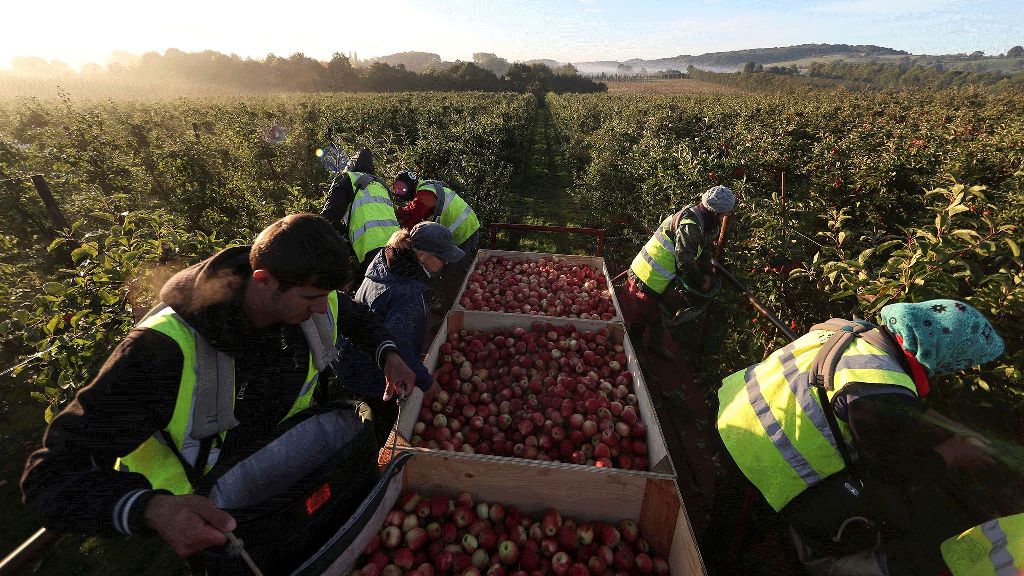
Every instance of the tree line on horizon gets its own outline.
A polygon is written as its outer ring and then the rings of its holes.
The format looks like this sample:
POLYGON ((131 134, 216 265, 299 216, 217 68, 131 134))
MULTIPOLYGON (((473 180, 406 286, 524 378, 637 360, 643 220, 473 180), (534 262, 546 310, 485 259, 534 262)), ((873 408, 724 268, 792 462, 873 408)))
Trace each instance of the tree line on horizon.
MULTIPOLYGON (((553 69, 541 63, 511 63, 490 53, 474 53, 474 62, 441 63, 438 58, 438 66, 424 66, 419 71, 407 69, 404 63, 390 63, 386 58, 364 62, 359 66, 354 66, 351 57, 336 52, 327 63, 298 53, 284 58, 271 54, 261 61, 213 51, 187 52, 171 48, 164 53, 148 52, 134 59, 121 58, 104 68, 93 65, 82 71, 94 78, 128 78, 154 81, 169 80, 229 87, 255 91, 292 91, 309 92, 364 91, 384 92, 433 90, 448 91, 527 92, 541 94, 548 92, 604 92, 607 85, 582 76, 570 64, 553 69)), ((70 68, 60 63, 50 63, 38 58, 21 58, 21 71, 31 71, 33 64, 38 72, 48 71, 55 76, 73 74, 70 68)))
POLYGON ((726 73, 706 71, 690 65, 685 74, 689 78, 748 89, 776 91, 797 91, 809 88, 842 88, 854 90, 912 89, 939 90, 977 86, 993 92, 1024 91, 1024 71, 1007 74, 992 70, 974 71, 957 69, 949 70, 927 66, 870 62, 857 63, 839 60, 831 62, 814 62, 804 69, 793 66, 764 66, 749 61, 741 71, 726 73))

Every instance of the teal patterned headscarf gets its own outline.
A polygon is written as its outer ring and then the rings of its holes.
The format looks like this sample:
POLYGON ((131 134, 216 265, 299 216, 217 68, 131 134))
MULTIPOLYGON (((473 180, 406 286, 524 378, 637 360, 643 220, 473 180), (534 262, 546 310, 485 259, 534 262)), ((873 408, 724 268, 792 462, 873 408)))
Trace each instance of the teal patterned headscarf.
POLYGON ((1001 355, 1004 349, 1004 342, 989 322, 980 312, 968 304, 956 300, 939 299, 918 303, 901 303, 887 305, 880 310, 880 319, 889 331, 901 338, 903 348, 915 357, 924 366, 929 376, 952 373, 985 363, 1001 355))

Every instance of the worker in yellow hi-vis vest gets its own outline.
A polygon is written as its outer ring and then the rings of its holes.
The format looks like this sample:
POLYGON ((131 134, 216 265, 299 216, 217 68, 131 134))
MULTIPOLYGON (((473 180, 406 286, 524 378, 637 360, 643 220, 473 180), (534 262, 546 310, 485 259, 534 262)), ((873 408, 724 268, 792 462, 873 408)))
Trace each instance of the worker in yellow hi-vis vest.
POLYGON ((943 557, 953 576, 1018 576, 1024 573, 1024 513, 990 520, 972 528, 942 543, 941 550, 943 557))
MULTIPOLYGON (((290 573, 296 566, 294 537, 311 544, 332 534, 358 506, 376 480, 377 447, 369 419, 355 407, 316 406, 313 398, 319 375, 338 359, 337 340, 345 335, 381 368, 389 385, 385 396, 410 393, 415 377, 379 316, 336 289, 349 279, 345 242, 326 220, 313 214, 298 214, 279 219, 261 232, 251 246, 231 247, 174 275, 160 290, 160 303, 114 350, 93 381, 49 425, 41 449, 30 455, 22 482, 25 501, 47 529, 88 534, 160 535, 183 558, 224 544, 226 530, 262 543, 248 551, 267 574, 290 573), (287 535, 275 520, 282 513, 289 517, 287 535), (307 506, 307 499, 316 493, 317 508, 307 506)), ((237 562, 237 558, 219 555, 208 561, 237 562)))
MULTIPOLYGON (((684 312, 681 308, 696 311, 702 308, 686 304, 694 297, 705 302, 711 295, 713 278, 710 271, 711 244, 718 235, 722 218, 733 210, 735 203, 733 192, 725 186, 715 186, 705 192, 697 203, 682 209, 664 220, 634 259, 628 271, 626 289, 621 296, 621 304, 629 321, 629 336, 634 346, 643 349, 643 334, 649 333, 646 349, 670 361, 675 356, 663 343, 664 326, 662 313, 677 315, 684 312)), ((677 326, 670 326, 670 332, 679 346, 684 339, 684 333, 693 331, 695 314, 692 313, 677 326)))
POLYGON ((954 300, 934 300, 920 303, 887 305, 880 310, 880 327, 861 321, 829 320, 757 363, 725 378, 720 389, 717 423, 728 473, 717 487, 712 523, 704 539, 703 553, 713 573, 741 573, 748 558, 728 551, 737 516, 730 513, 730 499, 743 501, 743 487, 752 487, 757 501, 765 505, 762 521, 748 521, 754 531, 782 519, 791 529, 800 561, 813 574, 844 574, 853 566, 862 574, 937 574, 942 567, 938 543, 972 524, 965 513, 949 510, 932 527, 913 527, 915 512, 902 510, 899 492, 887 487, 890 482, 905 486, 933 482, 952 469, 985 475, 996 468, 992 450, 976 433, 932 411, 921 400, 930 390, 931 378, 964 370, 996 358, 1004 351, 1004 343, 987 319, 969 304, 954 300), (945 529, 942 539, 931 536, 945 529))
POLYGON ((358 264, 355 280, 360 281, 373 258, 386 244, 394 232, 398 231, 400 227, 395 211, 395 204, 390 190, 386 183, 375 176, 371 150, 363 148, 356 154, 342 172, 336 175, 330 187, 323 207, 320 214, 339 230, 347 239, 358 264))
POLYGON ((396 174, 392 187, 395 196, 406 203, 395 210, 403 229, 412 230, 419 222, 430 221, 435 222, 450 230, 454 242, 465 255, 460 261, 448 263, 439 275, 439 289, 431 298, 435 301, 431 308, 443 310, 448 308, 457 296, 456 292, 473 262, 478 248, 481 225, 476 213, 465 199, 439 180, 424 180, 413 171, 403 171, 396 174))

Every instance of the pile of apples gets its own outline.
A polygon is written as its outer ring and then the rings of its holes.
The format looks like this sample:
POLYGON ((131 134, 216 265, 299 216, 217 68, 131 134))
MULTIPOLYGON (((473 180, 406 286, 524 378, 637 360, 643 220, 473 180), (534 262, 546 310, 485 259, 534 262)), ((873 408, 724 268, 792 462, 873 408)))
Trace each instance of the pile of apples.
POLYGON ((446 496, 425 496, 411 491, 402 495, 387 516, 383 526, 367 547, 350 576, 437 576, 447 574, 466 576, 542 576, 548 574, 559 576, 611 576, 631 574, 668 574, 669 568, 665 559, 655 554, 633 520, 624 520, 616 524, 597 522, 577 522, 550 508, 538 522, 512 506, 506 507, 498 503, 474 502, 471 494, 462 492, 454 500, 446 496))
POLYGON ((621 345, 612 341, 607 327, 591 332, 579 332, 573 327, 534 322, 529 330, 522 327, 508 327, 484 333, 464 330, 453 334, 441 345, 434 375, 441 390, 432 397, 425 397, 410 443, 416 447, 637 470, 648 470, 647 427, 639 416, 638 399, 633 390, 633 374, 625 369, 627 358, 621 345))
POLYGON ((469 277, 466 289, 458 302, 465 309, 611 321, 617 315, 608 287, 608 283, 602 271, 583 264, 573 264, 557 258, 534 261, 496 257, 481 262, 469 277))

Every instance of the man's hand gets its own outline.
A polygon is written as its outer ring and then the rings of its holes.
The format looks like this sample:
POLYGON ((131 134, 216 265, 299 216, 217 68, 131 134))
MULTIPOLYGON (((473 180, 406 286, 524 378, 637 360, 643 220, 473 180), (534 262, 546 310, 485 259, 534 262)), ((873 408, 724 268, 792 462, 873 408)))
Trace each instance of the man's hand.
POLYGON ((989 446, 975 436, 969 437, 955 436, 934 448, 943 459, 948 467, 970 470, 991 467, 996 463, 991 455, 991 450, 989 446))
POLYGON ((705 274, 703 283, 701 288, 701 292, 706 293, 709 291, 712 284, 711 276, 705 274))
POLYGON ((384 367, 384 373, 386 381, 386 385, 383 400, 387 401, 396 395, 403 396, 408 396, 415 385, 416 378, 415 374, 412 370, 401 358, 397 352, 392 351, 387 354, 384 367))
POLYGON ((144 511, 144 522, 164 539, 179 556, 183 558, 211 546, 223 545, 227 542, 224 533, 236 529, 236 520, 229 514, 219 509, 207 498, 194 495, 177 495, 157 494, 149 500, 144 511))

